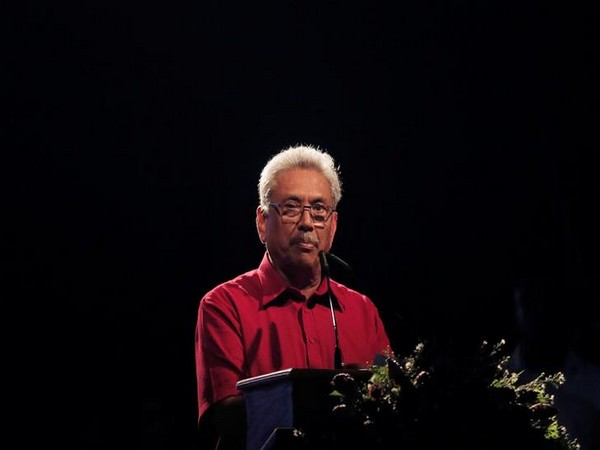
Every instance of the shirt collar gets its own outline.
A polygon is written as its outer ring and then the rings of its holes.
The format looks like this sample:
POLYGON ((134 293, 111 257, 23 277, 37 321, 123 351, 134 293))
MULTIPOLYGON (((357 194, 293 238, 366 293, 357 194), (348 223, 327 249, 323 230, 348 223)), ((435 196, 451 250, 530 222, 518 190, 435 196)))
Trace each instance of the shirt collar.
MULTIPOLYGON (((284 292, 293 289, 288 286, 283 278, 275 269, 269 259, 267 252, 265 252, 258 269, 259 276, 263 290, 263 295, 262 302, 265 307, 277 299, 284 292)), ((315 302, 322 301, 320 298, 327 299, 327 284, 324 278, 315 292, 314 296, 316 297, 315 302)), ((339 292, 337 284, 332 279, 330 281, 332 292, 332 298, 334 305, 341 310, 343 310, 343 304, 338 300, 339 296, 335 294, 339 292)))

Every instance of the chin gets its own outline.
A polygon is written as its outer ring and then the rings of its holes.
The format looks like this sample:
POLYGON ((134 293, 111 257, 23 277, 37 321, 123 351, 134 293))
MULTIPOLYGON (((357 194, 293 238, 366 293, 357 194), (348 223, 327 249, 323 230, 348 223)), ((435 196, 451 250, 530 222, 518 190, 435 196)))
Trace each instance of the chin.
POLYGON ((318 262, 318 254, 316 250, 314 251, 302 251, 296 252, 293 259, 297 264, 302 265, 310 266, 314 265, 317 260, 318 262))

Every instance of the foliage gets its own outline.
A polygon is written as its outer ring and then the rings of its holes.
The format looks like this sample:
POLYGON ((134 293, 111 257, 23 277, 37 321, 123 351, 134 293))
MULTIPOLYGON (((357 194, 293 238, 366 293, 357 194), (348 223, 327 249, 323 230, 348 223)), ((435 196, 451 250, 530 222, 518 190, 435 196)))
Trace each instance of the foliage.
POLYGON ((337 373, 333 379, 331 396, 334 400, 331 412, 331 427, 319 437, 321 448, 345 448, 363 445, 370 450, 400 448, 404 450, 457 448, 467 450, 473 449, 500 450, 519 448, 531 450, 579 450, 579 445, 558 422, 553 393, 565 382, 561 372, 549 375, 543 374, 528 382, 520 382, 520 374, 509 371, 507 367, 510 357, 504 354, 504 340, 494 345, 484 342, 474 355, 464 356, 431 350, 425 343, 419 343, 410 355, 405 357, 389 356, 382 365, 371 367, 371 378, 363 383, 350 373, 337 373))

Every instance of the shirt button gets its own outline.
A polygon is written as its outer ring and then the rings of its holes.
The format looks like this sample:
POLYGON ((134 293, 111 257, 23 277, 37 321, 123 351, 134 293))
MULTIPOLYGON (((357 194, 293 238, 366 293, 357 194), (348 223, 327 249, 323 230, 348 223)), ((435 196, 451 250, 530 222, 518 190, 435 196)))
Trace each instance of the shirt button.
POLYGON ((317 342, 317 339, 314 337, 310 337, 309 340, 310 343, 313 344, 317 342))

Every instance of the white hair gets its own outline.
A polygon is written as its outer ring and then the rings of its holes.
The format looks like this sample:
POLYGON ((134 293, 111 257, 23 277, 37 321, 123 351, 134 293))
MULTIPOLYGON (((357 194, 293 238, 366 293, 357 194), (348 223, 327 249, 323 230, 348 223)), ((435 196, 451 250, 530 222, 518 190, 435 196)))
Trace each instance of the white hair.
POLYGON ((333 158, 329 153, 315 146, 307 145, 296 145, 282 150, 271 158, 264 167, 261 173, 258 185, 258 190, 260 206, 265 212, 269 209, 270 197, 275 187, 275 179, 279 173, 290 169, 299 168, 315 169, 322 173, 329 183, 333 200, 333 207, 336 208, 342 196, 342 183, 340 177, 340 171, 333 158))

